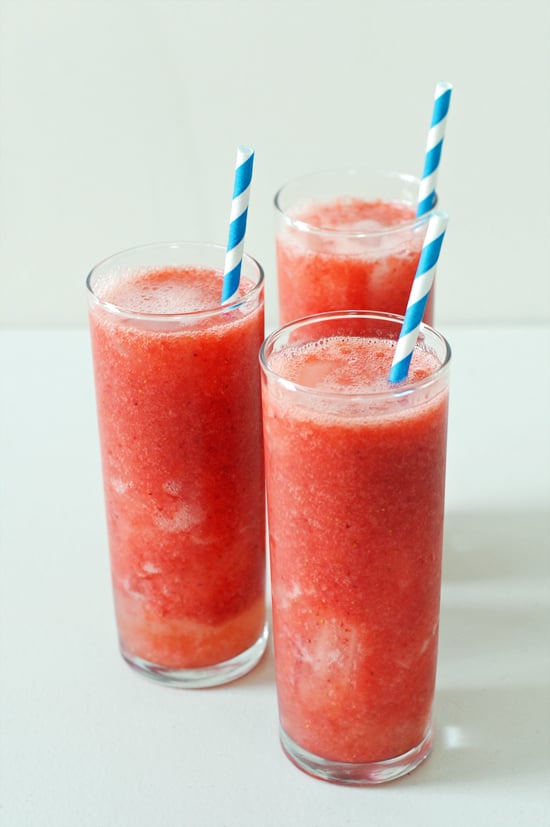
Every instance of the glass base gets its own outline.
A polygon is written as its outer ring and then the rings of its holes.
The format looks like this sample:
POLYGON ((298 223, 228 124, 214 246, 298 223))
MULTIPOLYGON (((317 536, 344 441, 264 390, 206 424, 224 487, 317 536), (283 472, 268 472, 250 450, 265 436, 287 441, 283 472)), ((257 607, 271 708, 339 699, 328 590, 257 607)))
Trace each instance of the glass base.
POLYGON ((267 621, 260 636, 253 645, 243 652, 231 659, 220 663, 204 667, 185 669, 172 669, 154 664, 126 652, 121 647, 121 653, 126 662, 134 669, 159 683, 176 688, 189 689, 209 688, 225 684, 244 676, 258 664, 266 649, 268 637, 267 621))
POLYGON ((431 726, 421 743, 402 755, 390 759, 372 762, 356 763, 341 762, 324 759, 305 750, 293 741, 281 727, 280 732, 281 744, 286 755, 298 768, 310 775, 325 781, 348 786, 369 786, 391 781, 408 774, 428 757, 432 748, 432 733, 431 726))

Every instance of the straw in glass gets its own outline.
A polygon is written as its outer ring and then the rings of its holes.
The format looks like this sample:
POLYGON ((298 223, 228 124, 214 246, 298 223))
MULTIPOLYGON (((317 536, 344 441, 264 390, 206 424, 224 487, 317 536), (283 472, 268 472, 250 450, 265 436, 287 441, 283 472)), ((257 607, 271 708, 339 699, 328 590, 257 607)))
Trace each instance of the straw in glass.
POLYGON ((428 225, 418 266, 409 297, 403 323, 397 344, 389 377, 390 383, 398 383, 407 378, 409 368, 429 294, 433 284, 435 271, 448 221, 448 215, 440 211, 434 211, 428 219, 428 225))
POLYGON ((230 301, 237 291, 240 281, 248 209, 254 157, 254 152, 251 147, 244 145, 239 145, 237 149, 233 192, 230 216, 230 221, 225 260, 222 294, 222 304, 230 301))

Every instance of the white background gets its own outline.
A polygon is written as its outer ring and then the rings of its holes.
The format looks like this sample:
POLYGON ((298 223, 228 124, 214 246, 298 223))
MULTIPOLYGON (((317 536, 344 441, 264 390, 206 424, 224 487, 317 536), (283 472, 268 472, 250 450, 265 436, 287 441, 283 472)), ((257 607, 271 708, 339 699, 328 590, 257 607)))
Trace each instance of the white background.
POLYGON ((328 167, 366 165, 421 174, 435 81, 450 80, 454 87, 438 187, 441 206, 449 212, 451 221, 439 269, 436 313, 439 327, 449 322, 547 322, 550 318, 550 3, 541 0, 279 0, 0 0, 0 326, 86 324, 84 280, 89 269, 100 259, 120 249, 149 241, 195 239, 226 242, 236 144, 249 143, 257 150, 246 247, 267 269, 269 320, 274 318, 275 277, 272 232, 272 196, 279 186, 296 175, 328 167))

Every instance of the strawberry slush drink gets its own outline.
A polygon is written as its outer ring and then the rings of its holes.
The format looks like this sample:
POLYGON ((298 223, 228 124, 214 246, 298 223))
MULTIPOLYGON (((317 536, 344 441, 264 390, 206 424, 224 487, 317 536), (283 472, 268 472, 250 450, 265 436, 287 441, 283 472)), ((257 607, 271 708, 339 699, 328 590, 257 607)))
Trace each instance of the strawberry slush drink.
MULTIPOLYGON (((426 226, 426 217, 417 220, 415 207, 419 183, 417 179, 399 174, 369 173, 352 170, 307 176, 287 184, 276 196, 276 244, 280 319, 281 323, 325 311, 352 309, 372 310, 404 314, 419 259, 426 226)), ((433 323, 433 294, 426 309, 425 322, 433 323)))
POLYGON ((321 778, 351 784, 371 784, 396 778, 416 767, 431 750, 431 715, 436 669, 444 499, 449 351, 445 340, 429 327, 424 328, 413 357, 408 381, 391 387, 387 380, 402 319, 385 314, 326 314, 284 327, 267 339, 262 352, 264 433, 270 538, 274 642, 282 744, 289 757, 302 769, 321 778))
POLYGON ((224 250, 209 245, 152 245, 118 255, 98 266, 89 277, 91 330, 114 597, 121 652, 131 665, 162 681, 183 686, 209 686, 228 681, 252 669, 265 649, 265 530, 259 370, 256 357, 263 337, 263 274, 258 264, 245 256, 240 294, 230 306, 220 306, 224 250))

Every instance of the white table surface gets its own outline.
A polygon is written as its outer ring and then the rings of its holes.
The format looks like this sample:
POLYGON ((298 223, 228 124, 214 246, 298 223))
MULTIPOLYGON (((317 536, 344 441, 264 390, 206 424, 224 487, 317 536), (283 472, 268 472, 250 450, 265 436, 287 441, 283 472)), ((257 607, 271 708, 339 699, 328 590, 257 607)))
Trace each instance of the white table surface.
POLYGON ((349 789, 309 778, 285 759, 278 742, 272 650, 254 672, 234 684, 214 690, 185 691, 163 688, 132 672, 118 655, 112 609, 90 356, 87 330, 0 332, 0 541, 0 824, 4 827, 287 827, 417 826, 548 827, 550 820, 550 328, 534 327, 447 327, 453 357, 444 576, 434 755, 405 779, 375 788, 349 789))

